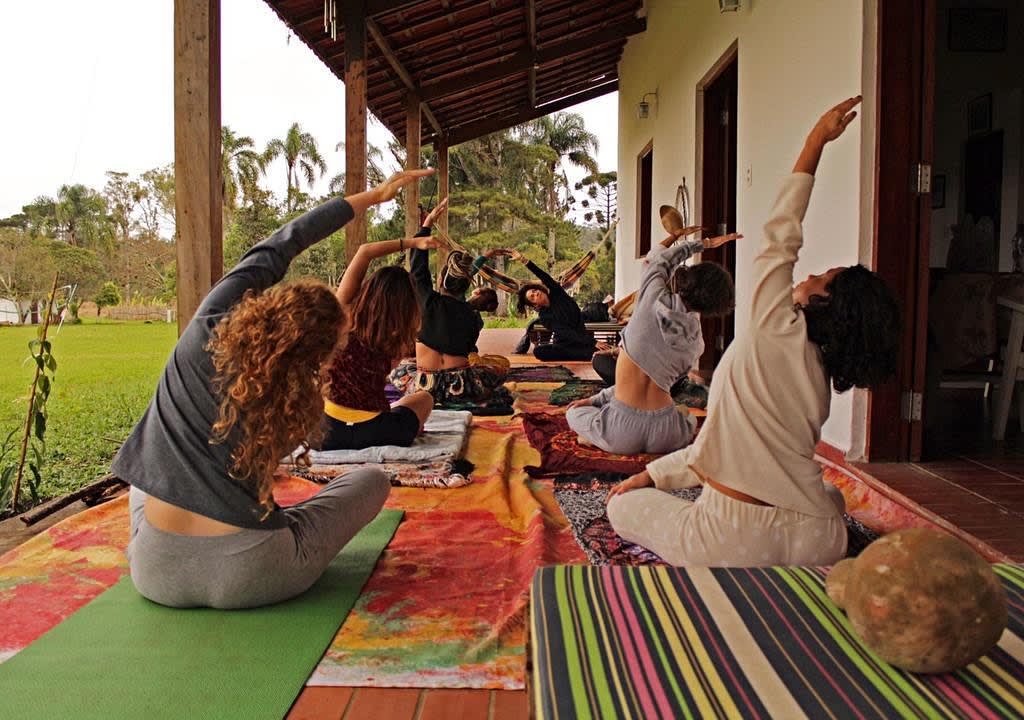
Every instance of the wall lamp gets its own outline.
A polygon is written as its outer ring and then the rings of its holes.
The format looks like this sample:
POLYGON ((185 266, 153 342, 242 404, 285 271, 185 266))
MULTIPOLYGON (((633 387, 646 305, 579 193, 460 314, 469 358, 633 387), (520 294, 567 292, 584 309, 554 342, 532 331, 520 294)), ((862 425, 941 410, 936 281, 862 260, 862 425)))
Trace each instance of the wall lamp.
POLYGON ((638 117, 641 119, 648 119, 650 112, 650 103, 646 100, 650 95, 657 99, 657 91, 644 94, 638 106, 638 117))

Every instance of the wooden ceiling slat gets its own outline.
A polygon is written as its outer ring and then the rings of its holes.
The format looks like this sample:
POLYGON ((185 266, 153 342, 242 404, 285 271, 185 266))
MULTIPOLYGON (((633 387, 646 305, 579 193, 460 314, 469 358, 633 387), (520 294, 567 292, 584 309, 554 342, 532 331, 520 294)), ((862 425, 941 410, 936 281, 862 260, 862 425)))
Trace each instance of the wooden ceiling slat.
MULTIPOLYGON (((628 36, 645 30, 647 20, 635 17, 642 0, 608 0, 581 6, 577 0, 364 0, 372 20, 367 29, 373 40, 367 48, 368 109, 398 137, 404 137, 406 94, 418 91, 429 126, 424 122, 424 142, 448 131, 457 142, 467 139, 472 132, 493 132, 617 89, 617 64, 628 36)), ((344 77, 343 27, 339 24, 337 44, 323 33, 322 2, 266 0, 278 15, 338 78, 344 77)))
POLYGON ((477 70, 472 74, 448 81, 443 79, 422 85, 422 98, 431 100, 472 88, 478 84, 528 70, 532 66, 555 60, 563 56, 582 52, 590 49, 594 46, 617 40, 624 40, 628 35, 643 31, 646 26, 645 21, 635 21, 622 26, 582 36, 570 41, 549 46, 531 54, 528 50, 515 53, 504 61, 477 70))
POLYGON ((448 131, 448 141, 450 147, 474 138, 521 124, 545 115, 562 110, 573 105, 616 91, 618 87, 618 80, 597 86, 585 91, 565 98, 558 101, 533 108, 524 109, 517 114, 494 117, 452 128, 448 131))

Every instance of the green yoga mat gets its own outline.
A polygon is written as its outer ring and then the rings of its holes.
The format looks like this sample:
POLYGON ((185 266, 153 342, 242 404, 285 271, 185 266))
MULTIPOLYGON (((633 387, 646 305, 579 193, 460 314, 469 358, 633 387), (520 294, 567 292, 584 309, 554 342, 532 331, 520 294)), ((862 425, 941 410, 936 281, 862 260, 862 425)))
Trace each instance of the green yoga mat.
POLYGON ((171 609, 149 602, 139 595, 127 576, 0 667, 0 716, 14 718, 100 718, 107 720, 126 718, 203 718, 230 719, 283 718, 343 622, 402 518, 402 511, 384 510, 341 551, 317 583, 306 593, 282 604, 247 610, 171 609))

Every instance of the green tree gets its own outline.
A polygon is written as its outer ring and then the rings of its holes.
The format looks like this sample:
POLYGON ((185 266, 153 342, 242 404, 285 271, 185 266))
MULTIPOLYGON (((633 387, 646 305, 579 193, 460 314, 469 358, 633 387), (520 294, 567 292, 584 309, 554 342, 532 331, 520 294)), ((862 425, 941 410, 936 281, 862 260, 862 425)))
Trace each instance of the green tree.
MULTIPOLYGON (((553 216, 564 214, 566 206, 559 197, 559 190, 564 189, 568 198, 569 183, 563 165, 565 161, 594 173, 598 172, 597 164, 590 152, 597 152, 599 146, 597 136, 586 129, 583 117, 576 113, 560 112, 542 117, 527 124, 522 132, 532 143, 546 146, 554 152, 554 157, 548 161, 546 182, 547 198, 547 212, 553 216)), ((554 232, 548 231, 548 248, 549 266, 553 266, 556 251, 554 232)))
POLYGON ((617 174, 614 170, 609 172, 593 173, 585 177, 574 186, 577 191, 584 191, 585 196, 581 202, 581 206, 588 211, 583 215, 586 222, 594 222, 606 232, 617 218, 617 174))
POLYGON ((176 237, 176 194, 174 166, 171 164, 149 170, 143 173, 140 181, 142 192, 139 204, 139 226, 143 234, 153 238, 176 237))
POLYGON ((115 306, 121 303, 121 295, 116 285, 110 281, 104 282, 100 290, 94 297, 94 301, 97 306, 97 316, 99 316, 100 311, 103 307, 110 306, 115 306))
POLYGON ((296 194, 300 189, 300 173, 306 180, 307 184, 311 185, 326 172, 326 163, 319 152, 316 141, 311 134, 302 131, 298 123, 293 123, 287 132, 284 139, 274 139, 269 142, 263 154, 264 163, 268 163, 280 156, 284 160, 287 172, 287 188, 286 209, 289 213, 295 206, 296 194))
POLYGON ((38 303, 46 297, 56 269, 47 249, 48 240, 31 236, 26 231, 13 227, 0 228, 0 295, 13 300, 19 304, 26 302, 38 303))
POLYGON ((106 201, 102 195, 80 183, 71 185, 62 185, 59 191, 55 208, 55 215, 58 225, 60 239, 76 247, 108 248, 112 237, 111 223, 108 218, 106 201))
POLYGON ((256 151, 252 137, 236 135, 228 126, 222 126, 221 130, 224 222, 224 227, 229 228, 234 211, 238 208, 240 196, 243 204, 247 204, 258 187, 258 180, 265 170, 265 157, 256 151))

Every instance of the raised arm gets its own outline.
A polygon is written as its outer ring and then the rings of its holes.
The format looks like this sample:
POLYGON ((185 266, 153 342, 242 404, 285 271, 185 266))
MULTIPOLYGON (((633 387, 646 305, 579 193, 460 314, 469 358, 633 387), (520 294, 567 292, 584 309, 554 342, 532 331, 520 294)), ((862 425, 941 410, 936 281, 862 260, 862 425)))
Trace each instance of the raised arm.
POLYGON ((789 177, 785 180, 764 228, 764 236, 753 266, 754 286, 751 309, 752 319, 756 327, 774 326, 781 329, 792 322, 792 306, 793 269, 803 242, 802 223, 808 205, 816 171, 825 145, 839 137, 856 116, 854 108, 862 99, 858 96, 844 101, 824 114, 811 131, 789 177))
MULTIPOLYGON (((418 247, 427 248, 437 246, 436 242, 428 238, 421 237, 407 242, 403 239, 380 242, 362 245, 348 265, 336 292, 339 301, 346 306, 351 304, 358 293, 370 262, 376 258, 408 248, 418 247)), ((348 200, 356 211, 364 210, 371 205, 386 202, 395 198, 402 187, 434 173, 434 169, 422 169, 396 173, 383 183, 371 190, 351 196, 348 200)))
POLYGON ((358 294, 370 263, 374 259, 407 249, 429 250, 438 247, 438 241, 430 237, 419 234, 408 240, 403 239, 382 241, 361 245, 348 266, 337 289, 336 294, 342 306, 349 306, 354 302, 358 294))
MULTIPOLYGON (((425 302, 433 290, 433 284, 429 270, 429 252, 424 249, 414 248, 410 254, 410 273, 419 298, 421 303, 425 302)), ((413 238, 427 237, 431 235, 433 223, 447 205, 448 201, 446 197, 425 217, 421 229, 413 238)))
MULTIPOLYGON (((652 248, 645 258, 640 286, 637 295, 637 305, 645 305, 666 292, 669 280, 675 268, 695 254, 707 249, 711 249, 741 238, 741 234, 734 233, 726 235, 700 240, 685 240, 672 245, 652 248)), ((676 233, 677 237, 690 229, 687 228, 676 233)))
POLYGON ((196 312, 196 317, 222 314, 238 302, 244 293, 249 290, 261 291, 280 281, 284 276, 292 260, 305 249, 327 237, 348 223, 354 216, 354 209, 348 199, 336 198, 324 203, 284 225, 267 238, 250 249, 241 259, 209 292, 196 312))
POLYGON ((520 251, 514 249, 509 252, 509 256, 514 260, 523 263, 531 272, 548 290, 550 295, 557 295, 555 294, 567 295, 561 285, 547 273, 534 263, 526 258, 520 251))

